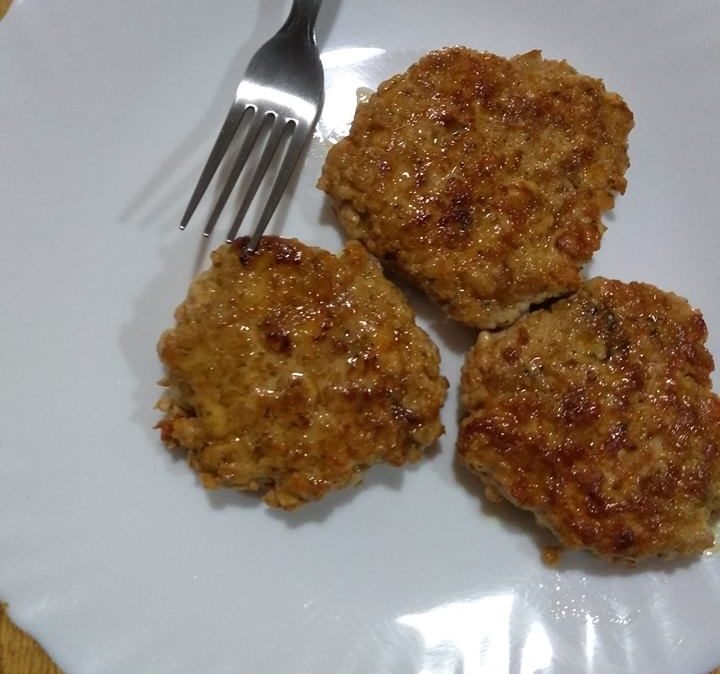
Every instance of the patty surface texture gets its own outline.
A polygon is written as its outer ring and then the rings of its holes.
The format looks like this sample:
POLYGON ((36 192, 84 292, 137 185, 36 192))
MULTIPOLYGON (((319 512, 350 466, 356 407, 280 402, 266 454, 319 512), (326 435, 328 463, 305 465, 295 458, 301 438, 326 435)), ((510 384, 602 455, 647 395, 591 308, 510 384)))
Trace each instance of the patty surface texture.
POLYGON ((495 492, 530 512, 568 547, 588 549, 602 557, 632 561, 655 554, 668 557, 696 554, 713 545, 711 515, 720 509, 720 400, 711 390, 712 357, 705 347, 706 327, 699 311, 693 311, 684 299, 647 284, 622 282, 596 278, 586 283, 573 297, 559 300, 548 310, 536 310, 502 333, 481 333, 475 347, 468 353, 462 375, 461 399, 467 415, 461 424, 458 442, 459 458, 495 492))
POLYGON ((318 186, 329 195, 341 224, 350 237, 360 240, 384 263, 413 282, 444 308, 448 316, 473 327, 488 328, 508 325, 532 305, 579 288, 581 268, 598 248, 604 228, 600 215, 614 205, 614 195, 626 189, 624 174, 628 166, 627 139, 633 124, 633 115, 619 95, 607 91, 600 80, 580 74, 564 61, 544 60, 538 50, 509 59, 457 46, 427 54, 405 72, 381 84, 369 100, 358 105, 349 135, 330 148, 318 186))
POLYGON ((212 252, 212 266, 192 282, 187 299, 175 310, 176 326, 163 334, 157 348, 167 370, 166 391, 157 405, 166 414, 158 425, 167 447, 187 449, 188 460, 207 488, 230 487, 264 492, 264 500, 271 506, 291 509, 360 480, 364 470, 378 461, 398 465, 416 461, 443 431, 439 416, 448 383, 439 373, 439 351, 414 321, 414 314, 400 292, 384 278, 379 264, 357 242, 350 242, 339 256, 288 238, 264 237, 255 253, 243 252, 244 238, 212 252))

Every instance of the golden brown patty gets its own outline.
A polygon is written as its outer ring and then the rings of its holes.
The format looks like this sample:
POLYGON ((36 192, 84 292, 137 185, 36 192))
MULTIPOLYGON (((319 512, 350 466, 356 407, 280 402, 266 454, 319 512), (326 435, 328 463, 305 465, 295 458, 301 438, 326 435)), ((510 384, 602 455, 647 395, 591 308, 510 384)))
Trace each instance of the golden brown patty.
POLYGON ((318 185, 331 197, 340 221, 350 236, 361 241, 384 262, 405 275, 443 306, 450 317, 469 325, 486 328, 509 324, 534 303, 575 290, 581 282, 579 270, 599 246, 602 232, 601 213, 613 206, 614 193, 625 191, 624 173, 628 166, 627 137, 634 120, 620 96, 607 92, 600 80, 581 75, 564 62, 543 60, 538 50, 508 59, 463 48, 452 48, 428 54, 406 72, 382 84, 369 101, 358 106, 350 134, 330 150, 318 185))
POLYGON ((166 445, 188 449, 189 462, 208 488, 224 486, 264 491, 267 504, 290 509, 359 480, 363 471, 375 462, 388 462, 397 466, 420 459, 422 451, 444 431, 438 417, 448 383, 439 374, 439 350, 414 322, 414 314, 398 290, 385 279, 377 262, 357 243, 349 243, 340 256, 287 239, 266 236, 255 253, 242 253, 243 239, 221 247, 212 254, 212 267, 193 281, 187 299, 176 309, 176 326, 162 334, 157 350, 167 369, 166 390, 158 405, 166 413, 159 425, 166 445))
POLYGON ((551 309, 533 312, 502 333, 482 333, 466 359, 462 379, 462 402, 468 413, 461 426, 457 451, 464 463, 490 486, 518 506, 531 511, 569 548, 587 548, 603 557, 635 559, 651 555, 696 554, 714 543, 708 521, 711 511, 720 509, 720 401, 711 391, 712 357, 705 348, 706 328, 700 313, 692 310, 684 299, 646 284, 621 282, 595 278, 569 299, 558 300, 551 309))

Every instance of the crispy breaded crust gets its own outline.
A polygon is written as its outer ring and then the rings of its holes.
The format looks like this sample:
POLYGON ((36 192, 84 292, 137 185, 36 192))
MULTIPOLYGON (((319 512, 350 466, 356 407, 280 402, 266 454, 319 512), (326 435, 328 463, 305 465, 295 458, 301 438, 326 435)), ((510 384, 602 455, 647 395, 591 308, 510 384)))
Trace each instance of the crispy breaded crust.
POLYGON ((403 274, 444 307, 449 316, 468 325, 489 328, 510 324, 533 303, 570 292, 580 286, 580 268, 599 247, 602 232, 601 213, 613 206, 615 192, 624 193, 628 134, 633 125, 633 115, 618 94, 608 93, 600 80, 580 75, 565 62, 543 60, 538 50, 508 59, 459 47, 429 53, 404 73, 380 85, 377 93, 358 106, 349 136, 330 149, 318 186, 331 197, 340 222, 350 236, 363 242, 381 261, 403 274))
POLYGON ((720 510, 720 400, 711 391, 712 358, 704 345, 707 329, 700 313, 692 310, 684 299, 646 284, 594 279, 570 298, 557 301, 550 310, 535 311, 501 334, 482 333, 466 360, 462 377, 462 402, 468 413, 461 426, 457 449, 463 462, 515 505, 533 512, 567 547, 588 549, 600 556, 633 560, 652 555, 693 555, 714 544, 708 521, 711 511, 720 510))
POLYGON ((242 253, 243 239, 219 248, 212 255, 212 267, 192 282, 187 299, 176 309, 176 326, 162 334, 157 350, 167 369, 166 391, 158 405, 166 413, 159 425, 165 445, 187 449, 189 462, 209 489, 221 486, 264 491, 264 500, 271 506, 291 509, 360 480, 363 471, 378 461, 398 465, 417 460, 443 431, 439 416, 448 383, 439 374, 439 351, 414 321, 414 314, 400 292, 383 277, 379 264, 357 243, 349 243, 339 257, 293 240, 266 236, 255 253, 242 253))

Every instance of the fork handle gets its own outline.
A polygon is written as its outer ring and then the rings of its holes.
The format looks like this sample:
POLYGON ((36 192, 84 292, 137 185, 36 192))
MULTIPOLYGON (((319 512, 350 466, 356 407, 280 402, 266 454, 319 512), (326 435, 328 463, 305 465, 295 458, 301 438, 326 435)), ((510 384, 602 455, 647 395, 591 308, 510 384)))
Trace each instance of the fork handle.
POLYGON ((291 11, 283 27, 284 30, 290 31, 301 30, 306 32, 307 37, 314 42, 315 38, 314 30, 316 19, 323 0, 293 0, 291 11))

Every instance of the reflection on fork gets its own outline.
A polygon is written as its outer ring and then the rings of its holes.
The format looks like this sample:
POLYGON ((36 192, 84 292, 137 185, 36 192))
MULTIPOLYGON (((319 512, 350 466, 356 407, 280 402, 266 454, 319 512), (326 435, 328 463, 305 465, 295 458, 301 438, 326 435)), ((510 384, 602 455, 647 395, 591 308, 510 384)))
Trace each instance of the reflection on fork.
POLYGON ((229 174, 205 227, 204 236, 210 236, 259 138, 263 134, 264 142, 259 159, 227 236, 228 242, 234 239, 266 173, 276 155, 279 167, 266 202, 247 245, 250 250, 255 249, 285 190, 303 149, 311 136, 321 111, 324 97, 324 75, 315 38, 314 27, 321 0, 294 0, 288 19, 276 35, 263 45, 252 58, 238 87, 232 104, 180 223, 180 228, 185 229, 239 129, 243 126, 245 134, 229 174))

